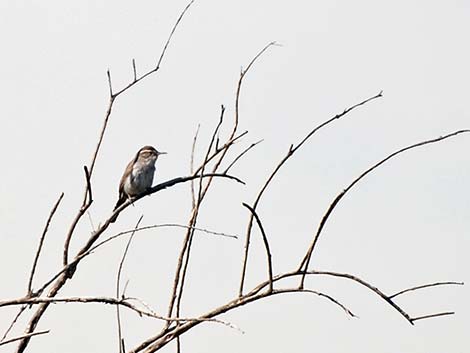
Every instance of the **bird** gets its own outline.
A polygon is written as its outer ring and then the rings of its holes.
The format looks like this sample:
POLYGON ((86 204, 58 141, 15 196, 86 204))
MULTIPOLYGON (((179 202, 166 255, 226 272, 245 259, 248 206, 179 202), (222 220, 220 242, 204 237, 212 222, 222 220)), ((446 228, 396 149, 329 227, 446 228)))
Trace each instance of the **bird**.
MULTIPOLYGON (((152 186, 155 170, 155 164, 159 156, 168 153, 158 151, 152 146, 147 145, 141 148, 134 157, 128 164, 121 178, 119 186, 119 193, 118 200, 113 210, 113 212, 128 199, 132 199, 146 192, 152 186)), ((116 221, 117 214, 110 219, 111 224, 116 221)))

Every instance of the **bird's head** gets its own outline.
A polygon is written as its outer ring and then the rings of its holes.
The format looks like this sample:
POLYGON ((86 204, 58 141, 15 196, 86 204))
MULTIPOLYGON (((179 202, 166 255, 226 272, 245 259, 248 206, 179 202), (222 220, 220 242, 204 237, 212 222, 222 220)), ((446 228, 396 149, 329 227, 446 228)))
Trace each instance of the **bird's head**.
POLYGON ((138 159, 150 162, 150 161, 155 162, 160 155, 166 154, 166 152, 162 152, 158 151, 152 146, 144 146, 139 150, 138 155, 138 159))

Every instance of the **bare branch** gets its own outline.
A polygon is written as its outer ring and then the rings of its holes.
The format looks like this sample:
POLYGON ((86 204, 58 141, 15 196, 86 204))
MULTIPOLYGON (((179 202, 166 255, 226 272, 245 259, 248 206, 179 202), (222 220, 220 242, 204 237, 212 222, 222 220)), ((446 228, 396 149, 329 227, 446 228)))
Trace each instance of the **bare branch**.
MULTIPOLYGON (((457 135, 470 132, 470 130, 461 130, 442 136, 410 145, 394 152, 365 171, 357 178, 333 200, 321 221, 309 248, 300 265, 299 270, 307 271, 311 257, 324 226, 332 212, 344 195, 350 190, 363 178, 371 172, 389 160, 398 155, 409 150, 426 145, 436 143, 457 135)), ((303 286, 305 275, 302 278, 300 286, 303 286)))
POLYGON ((58 199, 51 210, 42 233, 39 243, 38 248, 35 255, 31 272, 29 278, 27 291, 28 295, 32 295, 32 290, 33 280, 37 265, 40 255, 45 237, 47 233, 50 223, 60 203, 64 196, 64 193, 62 192, 58 199))
MULTIPOLYGON (((264 193, 275 176, 288 159, 312 136, 321 129, 334 121, 339 119, 358 107, 378 98, 382 97, 382 91, 376 95, 366 99, 346 109, 341 113, 336 115, 317 126, 308 133, 295 147, 291 145, 286 155, 279 163, 272 172, 259 192, 253 204, 253 208, 255 211, 264 193)), ((253 219, 253 215, 251 215, 248 223, 245 244, 245 251, 243 260, 241 277, 239 291, 239 295, 241 296, 243 292, 244 283, 248 259, 249 249, 253 219)))
POLYGON ((267 237, 266 235, 260 219, 256 212, 252 207, 245 203, 241 204, 248 209, 253 215, 260 229, 265 247, 267 257, 269 285, 269 292, 273 292, 273 278, 272 261, 270 249, 267 237))
POLYGON ((277 45, 276 42, 272 42, 267 44, 264 48, 255 55, 248 65, 246 69, 241 71, 237 87, 235 99, 235 119, 233 131, 232 135, 234 134, 238 127, 239 119, 239 104, 241 89, 244 77, 249 71, 254 64, 271 46, 273 46, 277 45))
POLYGON ((124 87, 121 90, 114 94, 114 97, 117 97, 130 88, 147 77, 158 71, 165 55, 172 38, 176 30, 184 16, 189 9, 191 5, 196 1, 192 0, 186 6, 180 14, 171 31, 164 46, 156 65, 154 68, 148 71, 141 76, 135 79, 124 87))
POLYGON ((436 286, 449 285, 464 285, 464 283, 462 282, 455 282, 449 281, 447 282, 439 282, 417 286, 410 288, 402 290, 388 297, 391 299, 405 293, 417 290, 436 286))

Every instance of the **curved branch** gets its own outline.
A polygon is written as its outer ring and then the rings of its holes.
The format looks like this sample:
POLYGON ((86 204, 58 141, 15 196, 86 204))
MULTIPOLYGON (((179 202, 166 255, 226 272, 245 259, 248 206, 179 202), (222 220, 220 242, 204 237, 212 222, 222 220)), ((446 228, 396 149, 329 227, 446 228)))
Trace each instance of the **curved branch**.
POLYGON ((265 247, 267 259, 268 268, 269 284, 269 291, 273 291, 273 280, 272 259, 269 244, 264 228, 259 217, 256 212, 252 207, 245 203, 241 204, 248 209, 253 215, 255 218, 262 235, 263 240, 265 247))
MULTIPOLYGON (((459 130, 440 137, 416 143, 400 149, 392 153, 365 171, 358 177, 345 189, 335 198, 328 208, 319 225, 316 233, 311 243, 307 252, 298 268, 299 271, 307 271, 310 261, 313 252, 323 229, 332 212, 338 204, 341 199, 362 179, 371 172, 376 169, 389 160, 398 155, 409 150, 426 145, 439 142, 463 133, 469 133, 470 130, 459 130)), ((305 275, 301 279, 301 287, 303 286, 305 275)))

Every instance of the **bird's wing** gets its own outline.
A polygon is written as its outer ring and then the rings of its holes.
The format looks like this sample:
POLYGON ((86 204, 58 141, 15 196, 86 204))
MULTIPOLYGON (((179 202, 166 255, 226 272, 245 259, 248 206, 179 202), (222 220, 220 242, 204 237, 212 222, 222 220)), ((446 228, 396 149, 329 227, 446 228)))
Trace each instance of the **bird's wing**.
POLYGON ((119 185, 119 191, 118 200, 114 209, 118 208, 121 204, 125 202, 127 196, 124 190, 124 187, 126 180, 131 173, 135 161, 134 157, 128 164, 121 178, 119 185))

